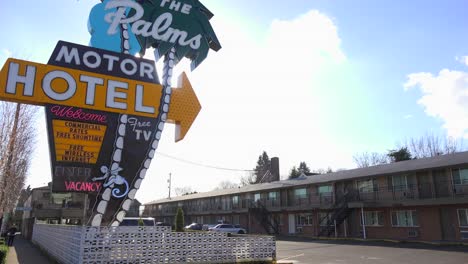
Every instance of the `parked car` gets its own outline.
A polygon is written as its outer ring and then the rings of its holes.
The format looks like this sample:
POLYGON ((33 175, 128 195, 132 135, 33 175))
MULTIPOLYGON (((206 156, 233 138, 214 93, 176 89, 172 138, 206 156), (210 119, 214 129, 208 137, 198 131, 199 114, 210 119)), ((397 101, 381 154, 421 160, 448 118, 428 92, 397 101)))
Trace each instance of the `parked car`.
POLYGON ((124 217, 124 218, 120 224, 120 226, 139 226, 140 224, 140 220, 142 221, 144 226, 155 226, 155 219, 151 217, 140 218, 138 217, 124 217))
POLYGON ((213 224, 205 224, 202 226, 202 230, 207 231, 209 231, 209 229, 214 227, 217 225, 213 224))
POLYGON ((172 225, 168 223, 162 222, 156 222, 156 224, 154 225, 159 226, 168 226, 172 227, 172 225))
POLYGON ((202 230, 203 226, 202 224, 194 223, 191 224, 186 226, 185 225, 185 229, 196 230, 202 230))
POLYGON ((210 228, 209 227, 209 231, 219 232, 223 232, 237 234, 246 234, 246 230, 240 227, 235 227, 239 225, 223 224, 219 224, 214 227, 210 228))

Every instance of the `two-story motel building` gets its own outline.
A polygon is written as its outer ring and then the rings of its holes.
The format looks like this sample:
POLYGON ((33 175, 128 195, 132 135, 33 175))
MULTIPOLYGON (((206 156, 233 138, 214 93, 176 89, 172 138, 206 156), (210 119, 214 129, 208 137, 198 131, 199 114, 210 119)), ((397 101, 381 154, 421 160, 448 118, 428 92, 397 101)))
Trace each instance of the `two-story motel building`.
POLYGON ((245 227, 251 233, 303 234, 313 236, 357 237, 406 240, 443 241, 468 241, 468 152, 452 154, 342 171, 320 175, 304 176, 291 180, 285 180, 247 186, 233 189, 219 190, 159 200, 146 204, 144 214, 154 217, 159 221, 173 223, 177 207, 182 207, 185 213, 186 223, 193 222, 208 224, 214 224, 221 220, 245 227))

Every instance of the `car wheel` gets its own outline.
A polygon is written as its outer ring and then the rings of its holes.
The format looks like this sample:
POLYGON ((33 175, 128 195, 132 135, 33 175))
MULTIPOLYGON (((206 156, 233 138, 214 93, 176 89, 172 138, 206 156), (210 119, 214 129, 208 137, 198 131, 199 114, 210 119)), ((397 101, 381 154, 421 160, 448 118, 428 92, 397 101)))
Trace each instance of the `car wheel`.
POLYGON ((239 233, 237 234, 245 234, 245 232, 241 230, 237 232, 239 233))

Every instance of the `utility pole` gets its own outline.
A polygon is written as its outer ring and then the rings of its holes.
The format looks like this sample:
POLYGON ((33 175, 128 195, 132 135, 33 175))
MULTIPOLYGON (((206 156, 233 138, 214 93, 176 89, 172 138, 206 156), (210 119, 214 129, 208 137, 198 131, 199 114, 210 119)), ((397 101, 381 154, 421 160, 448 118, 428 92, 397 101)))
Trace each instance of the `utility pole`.
POLYGON ((169 193, 168 198, 171 199, 171 173, 169 173, 168 186, 169 193))

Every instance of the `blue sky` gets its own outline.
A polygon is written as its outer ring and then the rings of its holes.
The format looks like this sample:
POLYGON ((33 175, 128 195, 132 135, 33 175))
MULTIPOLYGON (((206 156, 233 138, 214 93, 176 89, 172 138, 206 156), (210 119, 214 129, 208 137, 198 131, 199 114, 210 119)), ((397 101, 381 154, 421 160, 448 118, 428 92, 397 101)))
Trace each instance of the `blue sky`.
MULTIPOLYGON (((431 133, 468 138, 468 62, 465 58, 468 54, 468 2, 462 0, 434 1, 249 1, 245 0, 231 1, 208 0, 202 2, 215 14, 212 24, 224 48, 217 53, 211 53, 204 63, 189 76, 202 104, 203 109, 185 140, 178 144, 173 143, 173 127, 166 128, 160 152, 195 162, 230 168, 251 169, 263 150, 280 158, 281 174, 285 177, 291 167, 304 160, 313 168, 353 168, 352 154, 364 151, 384 152, 407 138, 431 133)), ((10 56, 46 63, 58 39, 86 45, 89 40, 86 24, 90 8, 99 1, 48 0, 27 2, 5 1, 1 4, 3 15, 0 20, 3 36, 0 45, 0 63, 10 56)), ((245 173, 206 169, 159 156, 153 163, 151 176, 138 195, 144 202, 166 196, 166 176, 171 172, 174 176, 174 187, 190 186, 197 191, 211 191, 222 179, 237 182, 245 173)), ((50 180, 50 170, 47 165, 44 120, 39 116, 40 140, 29 182, 36 187, 50 180)), ((187 70, 187 64, 178 65, 178 71, 187 70)))

